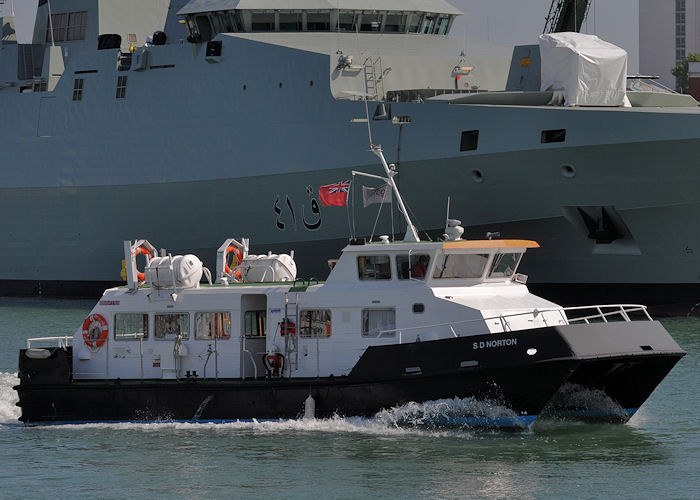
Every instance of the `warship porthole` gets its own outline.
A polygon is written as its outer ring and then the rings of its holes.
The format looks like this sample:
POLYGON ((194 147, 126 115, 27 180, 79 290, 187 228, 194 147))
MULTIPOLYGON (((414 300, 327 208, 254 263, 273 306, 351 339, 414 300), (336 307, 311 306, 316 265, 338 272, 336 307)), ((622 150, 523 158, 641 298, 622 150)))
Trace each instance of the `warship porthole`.
POLYGON ((478 169, 474 169, 473 171, 472 169, 472 177, 474 181, 475 182, 479 183, 483 182, 484 178, 483 173, 482 171, 478 169))
POLYGON ((562 175, 563 175, 568 178, 573 178, 576 174, 576 170, 573 165, 567 164, 563 164, 561 167, 562 175))

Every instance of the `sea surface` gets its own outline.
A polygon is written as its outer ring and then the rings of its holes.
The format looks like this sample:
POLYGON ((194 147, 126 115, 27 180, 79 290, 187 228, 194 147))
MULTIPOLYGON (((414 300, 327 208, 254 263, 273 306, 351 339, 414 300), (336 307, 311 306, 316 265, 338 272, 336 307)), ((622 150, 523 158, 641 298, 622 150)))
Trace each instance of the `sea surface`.
POLYGON ((405 498, 700 498, 700 318, 663 318, 662 323, 688 353, 627 425, 541 422, 522 432, 481 431, 474 429, 437 429, 397 427, 391 418, 339 418, 324 420, 214 424, 198 423, 135 423, 44 426, 24 426, 18 422, 15 391, 18 351, 29 337, 72 335, 94 304, 90 301, 0 298, 0 499, 51 498, 302 498, 306 499, 405 498))

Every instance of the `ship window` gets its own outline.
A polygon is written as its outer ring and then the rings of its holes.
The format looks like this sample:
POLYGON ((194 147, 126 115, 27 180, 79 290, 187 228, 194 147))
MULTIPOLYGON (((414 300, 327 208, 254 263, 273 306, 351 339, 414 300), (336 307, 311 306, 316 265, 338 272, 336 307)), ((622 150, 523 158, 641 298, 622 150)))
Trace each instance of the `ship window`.
POLYGON ((438 35, 446 35, 447 33, 447 29, 449 21, 449 18, 445 17, 441 17, 438 22, 437 30, 436 31, 438 35))
POLYGON ((373 12, 363 12, 362 16, 361 21, 360 31, 367 32, 380 31, 381 23, 380 14, 373 12))
POLYGON ((322 12, 320 13, 307 13, 307 31, 330 31, 330 12, 322 12))
POLYGON ((460 147, 460 151, 467 151, 476 150, 478 146, 479 130, 472 130, 470 131, 463 131, 461 135, 460 147))
POLYGON ((395 14, 387 14, 386 17, 383 31, 388 32, 404 32, 403 20, 404 16, 395 14))
POLYGON ((453 278, 480 278, 483 274, 489 255, 487 254, 443 254, 438 259, 433 277, 438 279, 453 278))
POLYGON ((162 314, 156 314, 155 319, 154 338, 159 339, 173 340, 180 334, 184 340, 189 338, 189 313, 164 313, 162 314))
POLYGON ((252 31, 262 31, 267 32, 274 31, 275 27, 275 13, 259 13, 252 13, 251 18, 251 25, 252 31))
POLYGON ((51 14, 50 22, 47 22, 46 43, 65 41, 66 31, 66 26, 68 14, 66 13, 51 14), (51 28, 53 28, 53 40, 51 34, 51 28))
POLYGON ((432 33, 434 25, 435 25, 435 20, 434 16, 426 15, 423 19, 421 27, 420 32, 424 34, 432 33))
POLYGON ((279 13, 279 31, 302 31, 302 13, 279 13))
POLYGON ((408 29, 406 30, 410 33, 417 33, 421 24, 421 15, 417 13, 409 13, 407 23, 408 29))
POLYGON ((121 99, 125 98, 126 94, 127 80, 127 76, 118 76, 117 83, 116 93, 116 97, 117 99, 121 99))
POLYGON ((132 340, 141 338, 146 339, 148 338, 148 314, 142 313, 116 313, 114 316, 114 340, 132 340))
POLYGON ((340 12, 338 18, 338 29, 341 31, 356 31, 357 17, 356 12, 340 12))
POLYGON ((214 339, 212 338, 226 339, 230 338, 230 312, 199 312, 195 314, 195 339, 214 339))
POLYGON ((491 278, 510 278, 515 271, 519 263, 522 253, 498 253, 494 258, 488 277, 491 278))
POLYGON ((566 136, 566 129, 557 129, 553 130, 546 130, 542 131, 541 136, 541 143, 565 142, 566 136))
POLYGON ((74 80, 73 101, 81 101, 82 99, 84 84, 84 79, 82 78, 76 78, 74 80))
POLYGON ((357 260, 358 264, 358 272, 360 280, 386 280, 391 279, 390 260, 388 255, 372 255, 368 256, 358 256, 357 260))
POLYGON ((207 15, 199 15, 195 17, 198 33, 200 34, 202 41, 209 41, 213 36, 213 32, 210 20, 207 15))
POLYGON ((364 309, 362 312, 362 337, 395 337, 395 309, 364 309))
POLYGON ((411 254, 409 259, 409 255, 398 255, 396 258, 396 262, 399 278, 404 280, 409 278, 423 280, 425 279, 430 258, 428 254, 411 254))
POLYGON ((66 40, 70 41, 75 40, 84 40, 85 38, 87 19, 87 11, 83 11, 79 12, 74 12, 69 14, 66 40))
POLYGON ((414 303, 412 307, 413 313, 419 314, 424 312, 425 311, 425 307, 424 304, 420 303, 414 303))
POLYGON ((299 333, 300 337, 311 338, 323 338, 331 336, 331 311, 326 309, 322 309, 320 310, 302 310, 300 314, 300 326, 299 333))
POLYGON ((266 310, 259 310, 257 311, 246 311, 244 315, 244 333, 246 337, 266 337, 266 310))

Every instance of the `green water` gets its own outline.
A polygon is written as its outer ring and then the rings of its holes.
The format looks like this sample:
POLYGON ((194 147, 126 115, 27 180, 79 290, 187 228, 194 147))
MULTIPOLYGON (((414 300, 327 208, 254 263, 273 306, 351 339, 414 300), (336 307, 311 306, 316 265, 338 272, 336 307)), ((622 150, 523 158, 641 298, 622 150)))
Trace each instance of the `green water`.
POLYGON ((0 299, 0 477, 0 498, 381 498, 700 498, 700 364, 700 319, 676 318, 661 320, 677 341, 688 353, 627 425, 566 423, 541 423, 524 432, 433 431, 397 428, 382 421, 360 418, 278 422, 215 424, 162 423, 152 424, 94 424, 63 426, 27 427, 18 424, 14 390, 17 351, 28 337, 73 334, 91 307, 93 302, 32 299, 0 299))

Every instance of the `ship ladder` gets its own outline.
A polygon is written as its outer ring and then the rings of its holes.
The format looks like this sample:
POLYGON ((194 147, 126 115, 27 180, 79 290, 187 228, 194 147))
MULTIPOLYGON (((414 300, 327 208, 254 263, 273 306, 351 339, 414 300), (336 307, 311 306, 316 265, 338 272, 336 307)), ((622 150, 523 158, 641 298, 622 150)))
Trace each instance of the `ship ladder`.
POLYGON ((285 322, 289 320, 293 321, 296 326, 294 333, 290 334, 289 333, 284 336, 285 348, 285 357, 290 377, 292 370, 298 370, 298 350, 299 324, 299 292, 286 292, 285 297, 284 320, 285 322))

